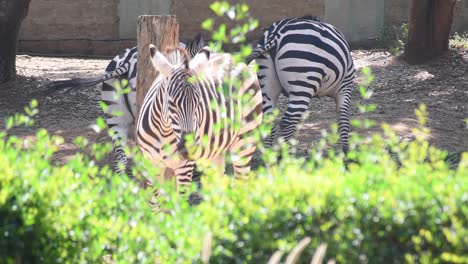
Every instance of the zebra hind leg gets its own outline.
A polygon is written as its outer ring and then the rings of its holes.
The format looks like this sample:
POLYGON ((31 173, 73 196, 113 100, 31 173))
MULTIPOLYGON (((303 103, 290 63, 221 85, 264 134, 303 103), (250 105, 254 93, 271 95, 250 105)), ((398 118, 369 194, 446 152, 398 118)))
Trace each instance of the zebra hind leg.
POLYGON ((288 105, 287 109, 281 119, 279 126, 280 132, 280 137, 288 144, 295 133, 298 125, 302 120, 309 106, 310 102, 310 97, 290 95, 288 99, 288 105))
POLYGON ((349 143, 348 143, 350 128, 350 112, 351 102, 350 104, 351 98, 351 87, 346 85, 340 92, 336 98, 337 109, 338 113, 338 127, 340 139, 340 144, 343 151, 346 156, 349 150, 349 143))
MULTIPOLYGON (((264 118, 270 114, 272 114, 274 109, 277 107, 279 98, 283 89, 279 80, 276 69, 275 64, 271 56, 267 53, 257 58, 256 61, 259 66, 259 70, 257 74, 262 93, 262 97, 263 111, 264 118)), ((276 121, 270 134, 264 141, 265 147, 270 148, 273 146, 277 137, 277 126, 276 121)))
POLYGON ((274 146, 272 145, 275 145, 277 138, 277 125, 276 121, 273 125, 273 126, 269 135, 265 138, 264 143, 264 144, 266 148, 270 148, 274 146))

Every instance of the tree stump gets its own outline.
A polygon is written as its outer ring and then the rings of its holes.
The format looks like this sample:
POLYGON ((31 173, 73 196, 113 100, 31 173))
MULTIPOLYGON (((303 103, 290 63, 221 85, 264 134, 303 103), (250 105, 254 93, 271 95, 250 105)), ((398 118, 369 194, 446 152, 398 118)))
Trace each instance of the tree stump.
POLYGON ((136 118, 138 118, 143 101, 147 93, 158 73, 154 68, 151 62, 149 52, 149 44, 152 44, 156 46, 158 50, 163 51, 169 47, 177 47, 179 42, 178 37, 178 24, 174 15, 158 16, 153 16, 145 15, 139 17, 138 22, 137 50, 138 54, 137 61, 137 76, 136 99, 136 109, 137 113, 136 118))
POLYGON ((410 11, 408 34, 408 42, 405 48, 404 55, 405 59, 408 63, 415 64, 423 63, 442 54, 443 52, 448 50, 449 36, 453 19, 453 12, 456 0, 413 0, 410 11))

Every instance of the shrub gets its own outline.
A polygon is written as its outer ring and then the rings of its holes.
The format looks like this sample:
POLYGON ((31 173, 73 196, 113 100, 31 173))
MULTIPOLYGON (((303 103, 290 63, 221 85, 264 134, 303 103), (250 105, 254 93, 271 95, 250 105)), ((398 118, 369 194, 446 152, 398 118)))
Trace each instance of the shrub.
MULTIPOLYGON (((215 170, 204 170, 202 196, 204 200, 199 206, 191 207, 185 197, 178 196, 173 181, 161 185, 163 211, 155 215, 146 203, 151 191, 141 189, 135 180, 112 174, 108 166, 98 167, 95 162, 110 150, 110 145, 89 144, 84 138, 78 138, 75 143, 84 150, 64 165, 53 163, 52 158, 62 140, 44 130, 39 130, 32 141, 7 134, 13 125, 29 124, 36 111, 37 101, 25 109, 28 116, 18 115, 7 120, 7 127, 0 135, 0 259, 5 263, 155 263, 266 263, 275 252, 290 252, 305 236, 312 240, 302 253, 300 262, 309 262, 315 248, 324 243, 328 244, 327 257, 343 263, 468 263, 468 257, 468 153, 462 153, 459 165, 451 167, 445 162, 447 154, 429 145, 424 136, 428 132, 427 128, 415 130, 415 141, 403 143, 386 125, 382 125, 385 133, 363 137, 355 133, 350 140, 351 148, 346 165, 342 154, 326 148, 329 143, 337 144, 336 125, 322 139, 309 158, 294 157, 282 148, 282 161, 277 163, 275 151, 261 149, 261 157, 265 165, 254 171, 248 181, 235 181, 230 177, 220 177, 215 170), (212 243, 203 243, 208 233, 212 243)), ((136 154, 133 174, 139 177, 152 178, 159 170, 136 154)), ((422 105, 416 112, 423 127, 427 114, 422 105)), ((353 121, 353 125, 364 129, 373 125, 373 121, 353 121)), ((358 105, 359 110, 364 113, 375 109, 376 105, 358 105)), ((362 85, 359 89, 363 98, 369 98, 372 93, 362 85)), ((367 69, 362 72, 370 82, 373 77, 367 69)), ((226 12, 233 9, 223 4, 217 5, 226 12)), ((99 118, 96 128, 103 128, 103 121, 99 118)), ((244 5, 237 5, 239 10, 245 10, 244 5)), ((265 134, 268 130, 262 129, 259 134, 265 134)), ((239 29, 246 34, 248 28, 239 29)))
MULTIPOLYGON (((413 142, 399 142, 396 135, 388 130, 384 136, 376 134, 369 138, 354 136, 352 140, 354 148, 348 156, 353 160, 346 169, 342 157, 329 150, 317 149, 309 160, 290 156, 285 151, 282 163, 270 162, 268 150, 263 156, 266 166, 258 169, 249 181, 234 181, 229 177, 204 176, 203 201, 198 207, 190 207, 184 198, 178 197, 171 182, 163 186, 165 213, 154 214, 146 204, 147 193, 139 188, 133 180, 112 175, 108 167, 98 168, 94 160, 99 152, 90 157, 80 153, 64 166, 54 164, 51 159, 62 139, 39 130, 34 141, 26 140, 2 132, 0 136, 0 213, 2 221, 0 228, 0 257, 4 263, 54 263, 99 262, 104 256, 118 263, 150 263, 156 259, 163 263, 199 262, 201 258, 202 241, 208 232, 214 236, 210 263, 265 263, 276 250, 289 251, 305 236, 313 240, 302 254, 304 259, 310 259, 314 249, 322 242, 328 245, 328 257, 333 257, 339 262, 364 263, 386 262, 461 263, 468 261, 467 243, 468 233, 468 190, 468 156, 465 152, 457 169, 453 170, 444 162, 446 153, 433 148, 420 136, 413 142)), ((424 122, 424 107, 418 112, 424 122)), ((421 136, 425 130, 414 132, 421 136)), ((97 145, 89 149, 100 149, 97 145)))

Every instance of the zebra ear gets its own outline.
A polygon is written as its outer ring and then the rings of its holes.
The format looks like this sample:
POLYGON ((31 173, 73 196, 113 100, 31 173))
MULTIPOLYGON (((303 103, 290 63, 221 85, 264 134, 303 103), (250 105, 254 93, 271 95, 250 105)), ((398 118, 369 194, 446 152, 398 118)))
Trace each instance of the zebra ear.
POLYGON ((205 43, 204 39, 201 33, 198 33, 194 38, 194 42, 196 46, 196 49, 199 51, 204 48, 205 44, 205 43))
POLYGON ((210 57, 210 51, 209 47, 203 47, 205 48, 201 49, 189 63, 189 68, 194 71, 196 72, 201 70, 208 62, 210 57))
POLYGON ((170 78, 174 67, 171 64, 162 53, 159 52, 156 47, 152 44, 150 44, 149 47, 150 54, 152 63, 156 70, 162 73, 165 77, 170 78))

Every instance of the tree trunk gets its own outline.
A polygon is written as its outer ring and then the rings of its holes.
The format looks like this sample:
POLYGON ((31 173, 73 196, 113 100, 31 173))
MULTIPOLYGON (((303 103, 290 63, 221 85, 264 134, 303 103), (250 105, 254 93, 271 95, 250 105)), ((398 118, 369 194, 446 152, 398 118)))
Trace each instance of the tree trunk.
POLYGON ((453 19, 453 12, 456 0, 413 0, 410 11, 409 23, 408 42, 405 47, 404 56, 407 62, 413 64, 418 64, 423 63, 442 54, 443 52, 448 50, 449 36, 453 19))
POLYGON ((178 24, 175 16, 171 15, 165 16, 140 16, 138 20, 138 31, 137 46, 138 51, 137 66, 137 87, 136 104, 137 118, 139 115, 140 109, 146 94, 157 75, 157 73, 152 64, 150 59, 149 46, 151 43, 156 46, 158 50, 163 51, 169 47, 177 47, 178 43, 178 24))
POLYGON ((0 0, 0 77, 0 84, 6 82, 16 79, 16 70, 15 68, 18 37, 20 26, 28 11, 30 0, 0 0))

